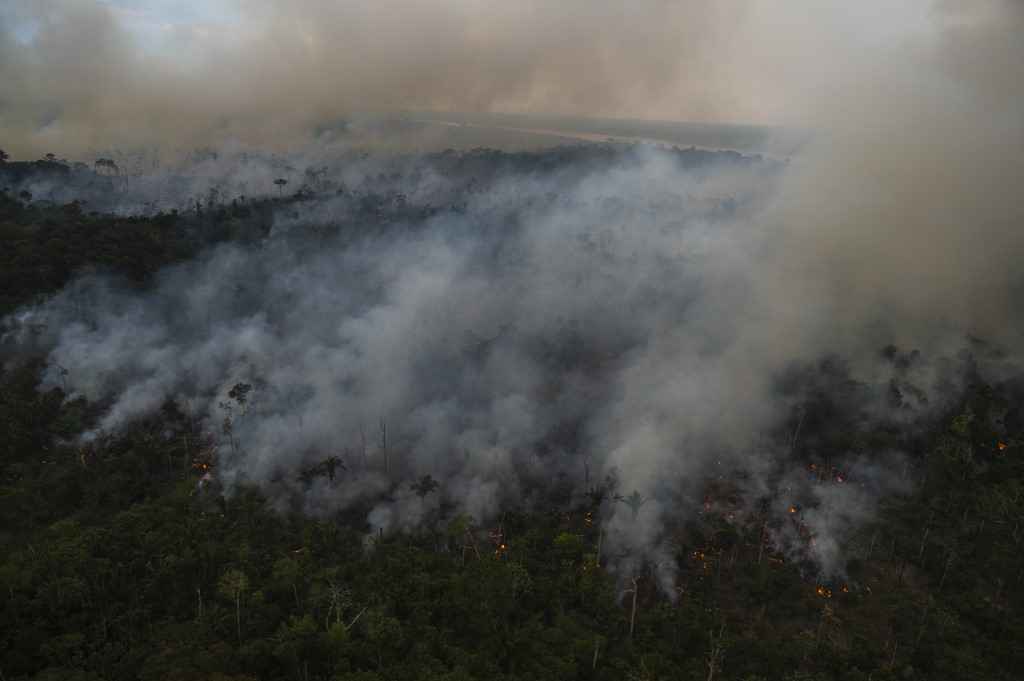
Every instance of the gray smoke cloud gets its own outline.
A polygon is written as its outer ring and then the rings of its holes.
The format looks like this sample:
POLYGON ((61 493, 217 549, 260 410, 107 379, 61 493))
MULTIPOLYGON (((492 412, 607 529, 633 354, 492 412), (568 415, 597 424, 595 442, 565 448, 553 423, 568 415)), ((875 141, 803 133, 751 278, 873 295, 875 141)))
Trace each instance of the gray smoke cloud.
MULTIPOLYGON (((511 102, 551 110, 652 114, 669 109, 742 118, 762 95, 770 111, 819 127, 814 143, 788 164, 682 169, 668 152, 646 151, 597 170, 534 177, 509 172, 471 196, 464 212, 440 214, 411 229, 375 225, 310 242, 307 227, 339 223, 352 197, 325 198, 277 216, 274 233, 258 247, 223 246, 161 274, 150 294, 130 293, 106 279, 84 278, 47 303, 7 320, 16 342, 42 344, 74 389, 90 397, 115 396, 100 428, 115 429, 172 397, 190 401, 214 425, 231 418, 232 436, 221 443, 219 475, 226 483, 267 481, 333 453, 344 453, 360 477, 337 485, 320 480, 304 491, 310 511, 330 512, 430 473, 465 512, 484 520, 562 474, 582 478, 581 457, 645 499, 643 505, 610 504, 605 519, 613 566, 628 575, 642 559, 659 565, 663 587, 671 594, 670 528, 684 512, 701 479, 738 467, 752 474, 746 505, 765 493, 770 475, 793 477, 787 488, 815 501, 800 516, 817 541, 804 548, 796 525, 773 538, 781 548, 801 546, 828 573, 842 572, 844 542, 872 513, 873 500, 900 487, 901 452, 830 453, 863 487, 814 486, 802 470, 779 470, 788 448, 772 436, 806 399, 778 390, 779 377, 795 364, 836 352, 869 388, 859 407, 866 418, 887 419, 883 396, 894 371, 877 353, 888 342, 934 357, 956 353, 970 332, 1009 350, 1004 366, 1014 367, 1021 343, 1021 277, 1014 267, 1024 251, 1024 199, 1018 190, 1024 138, 1023 6, 1003 0, 970 3, 916 3, 888 12, 757 2, 651 4, 651 12, 616 13, 611 3, 500 7, 489 3, 393 4, 381 12, 346 3, 254 4, 248 31, 223 45, 201 81, 174 74, 152 98, 141 85, 98 122, 95 95, 60 96, 60 124, 42 138, 31 121, 45 97, 3 100, 5 135, 19 130, 26 148, 42 140, 97 145, 118 134, 190 140, 210 133, 264 141, 269 127, 288 132, 356 108, 423 106, 500 108, 511 102), (238 381, 254 385, 250 403, 227 414, 218 406, 238 381), (237 75, 232 88, 206 89, 222 67, 237 75), (30 342, 23 329, 45 322, 44 336, 30 342), (357 465, 367 439, 373 466, 357 465), (351 41, 328 39, 339 25, 351 41), (377 444, 382 420, 389 445, 377 444)), ((56 3, 31 45, 2 44, 17 73, 57 67, 26 61, 78 11, 108 32, 112 51, 126 49, 109 13, 87 3, 56 3)), ((377 503, 368 522, 390 531, 430 522, 433 499, 403 492, 377 503)), ((922 363, 901 378, 939 397, 950 379, 943 368, 922 363)), ((107 78, 129 78, 142 61, 110 56, 97 67, 107 78)), ((409 177, 401 191, 422 198, 437 190, 437 177, 409 177)), ((772 512, 785 515, 789 501, 779 496, 772 512)))

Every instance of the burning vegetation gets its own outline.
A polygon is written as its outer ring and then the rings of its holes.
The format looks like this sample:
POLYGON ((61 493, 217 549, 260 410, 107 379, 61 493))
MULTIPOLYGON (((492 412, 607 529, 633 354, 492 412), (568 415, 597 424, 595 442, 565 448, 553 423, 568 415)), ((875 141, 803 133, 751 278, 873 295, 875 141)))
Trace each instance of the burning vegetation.
MULTIPOLYGON (((8 468, 8 509, 62 488, 91 506, 81 517, 133 535, 119 537, 115 556, 88 529, 66 531, 47 510, 16 506, 42 539, 8 557, 12 605, 11 620, 38 640, 76 641, 56 614, 90 611, 98 633, 78 621, 94 652, 108 643, 145 640, 149 657, 190 655, 154 638, 179 629, 233 664, 224 675, 262 663, 282 678, 329 679, 348 669, 391 674, 409 656, 419 673, 460 659, 486 678, 544 677, 545 669, 600 679, 633 668, 650 678, 674 678, 691 660, 704 658, 721 678, 791 672, 823 674, 838 664, 883 678, 895 667, 950 674, 942 647, 982 621, 948 614, 969 606, 1009 630, 1020 608, 1019 531, 1018 457, 1006 456, 1020 431, 1014 383, 985 378, 985 352, 935 360, 894 348, 873 365, 881 383, 867 383, 836 357, 787 366, 767 389, 775 412, 760 441, 730 448, 717 440, 663 457, 659 438, 614 432, 646 421, 627 412, 608 417, 637 355, 651 348, 636 339, 634 320, 592 313, 556 322, 521 314, 518 324, 482 315, 467 329, 453 322, 451 309, 517 309, 475 301, 441 286, 440 303, 402 328, 421 342, 380 357, 379 334, 361 326, 402 306, 390 298, 351 314, 346 337, 373 339, 332 370, 329 343, 305 354, 289 342, 307 332, 288 317, 302 306, 305 267, 327 282, 353 247, 396 257, 383 274, 367 264, 364 302, 383 292, 428 295, 452 253, 429 248, 431 224, 488 223, 496 210, 516 235, 521 214, 644 215, 633 205, 536 194, 529 208, 492 205, 483 179, 467 189, 468 168, 500 163, 538 173, 537 165, 584 162, 584 183, 612 152, 603 150, 530 156, 450 155, 423 163, 422 174, 452 182, 439 190, 452 204, 432 207, 389 174, 321 196, 314 191, 269 200, 203 204, 201 212, 139 221, 154 232, 232 224, 259 249, 224 250, 247 264, 225 286, 190 289, 189 283, 235 266, 229 257, 172 283, 184 290, 214 292, 230 323, 187 319, 187 333, 203 340, 190 349, 234 348, 207 365, 231 371, 198 390, 187 370, 169 383, 193 399, 113 422, 110 400, 75 396, 87 369, 64 360, 3 374, 6 390, 1 402, 17 452, 45 452, 46 467, 27 458, 8 468), (909 406, 938 396, 916 385, 961 386, 932 411, 909 406), (294 370, 289 376, 254 366, 262 351, 294 370), (92 573, 45 561, 60 555, 81 555, 92 573), (420 238, 408 257, 372 246, 420 238), (307 225, 293 215, 328 210, 332 223, 307 225), (124 593, 102 574, 124 560, 124 593), (394 289, 389 278, 407 269, 425 276, 394 289), (497 380, 505 397, 478 407, 492 387, 497 380), (390 410, 365 404, 411 394, 390 410), (358 230, 370 223, 384 225, 367 243, 358 230), (880 640, 878 621, 899 623, 880 640), (136 505, 148 520, 118 515, 136 505), (900 404, 880 410, 879 395, 900 404), (430 362, 413 362, 421 345, 430 362), (335 404, 348 390, 360 399, 335 404), (323 265, 308 253, 330 253, 323 265), (149 525, 168 535, 155 542, 149 525), (262 336, 263 326, 288 334, 262 336)), ((560 256, 580 257, 580 290, 599 283, 586 274, 617 258, 613 233, 602 240, 583 229, 560 256)), ((460 231, 479 257, 519 284, 506 258, 523 254, 523 241, 479 241, 460 231)), ((324 285, 314 314, 300 317, 319 334, 336 334, 335 301, 347 287, 324 285)), ((69 294, 68 328, 83 328, 89 305, 69 294)), ((774 171, 766 164, 718 159, 734 170, 774 171)), ((644 211, 690 210, 662 195, 644 211)), ((122 380, 132 367, 99 371, 97 382, 122 380)), ((685 416, 654 418, 665 436, 685 416)), ((692 153, 670 153, 671 163, 698 164, 692 153)), ((128 319, 140 300, 128 295, 119 314, 128 319)), ((726 212, 707 217, 724 229, 726 212)))

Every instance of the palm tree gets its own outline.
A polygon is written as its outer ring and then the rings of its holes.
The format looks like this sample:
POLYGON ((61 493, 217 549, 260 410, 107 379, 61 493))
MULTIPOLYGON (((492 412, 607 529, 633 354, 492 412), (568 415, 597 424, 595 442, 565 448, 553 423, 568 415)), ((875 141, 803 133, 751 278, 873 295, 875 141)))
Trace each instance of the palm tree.
POLYGON ((624 503, 632 510, 634 519, 638 516, 639 511, 642 506, 647 503, 648 499, 642 496, 638 491, 635 490, 627 497, 616 496, 616 500, 624 503))

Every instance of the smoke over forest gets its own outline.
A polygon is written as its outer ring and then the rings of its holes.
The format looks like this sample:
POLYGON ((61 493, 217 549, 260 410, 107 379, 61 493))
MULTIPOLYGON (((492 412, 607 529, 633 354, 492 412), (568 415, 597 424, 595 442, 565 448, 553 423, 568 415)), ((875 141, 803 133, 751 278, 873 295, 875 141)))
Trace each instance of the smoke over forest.
MULTIPOLYGON (((279 509, 323 516, 359 509, 367 536, 424 530, 459 512, 492 526, 510 509, 571 508, 583 498, 596 499, 608 568, 623 580, 652 565, 664 594, 676 598, 675 532, 702 513, 721 512, 742 529, 763 526, 769 548, 821 578, 842 578, 856 534, 891 495, 904 494, 922 481, 921 452, 934 425, 955 415, 971 385, 984 380, 1018 399, 1021 368, 1024 138, 1024 6, 1016 2, 868 4, 874 11, 738 0, 721 3, 496 3, 252 2, 239 29, 221 38, 216 25, 168 29, 167 44, 190 46, 182 60, 134 43, 115 2, 17 2, 0 12, 0 138, 16 158, 55 151, 90 162, 61 174, 7 175, 13 193, 115 215, 187 221, 207 245, 140 284, 106 270, 82 271, 49 297, 21 304, 1 321, 3 361, 10 367, 36 353, 47 358, 42 389, 58 388, 101 406, 95 424, 74 440, 83 451, 101 447, 113 433, 171 407, 199 426, 214 485, 229 498, 241 485, 259 485, 279 509), (777 123, 813 129, 813 139, 790 159, 610 142, 528 152, 365 153, 324 127, 360 112, 409 109, 501 110, 777 123), (115 148, 141 148, 171 161, 112 176, 94 172, 93 161, 115 148)), ((990 427, 1004 438, 1021 408, 1008 405, 990 427)))

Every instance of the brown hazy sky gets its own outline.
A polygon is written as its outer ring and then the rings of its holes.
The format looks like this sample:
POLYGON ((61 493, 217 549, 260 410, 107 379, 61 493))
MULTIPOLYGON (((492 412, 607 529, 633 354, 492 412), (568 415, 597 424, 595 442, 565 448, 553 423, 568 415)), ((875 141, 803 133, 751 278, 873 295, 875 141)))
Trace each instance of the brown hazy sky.
POLYGON ((0 14, 0 141, 17 156, 52 151, 70 155, 119 144, 204 145, 231 137, 257 143, 278 143, 353 111, 424 109, 549 113, 685 120, 815 125, 838 90, 912 51, 925 51, 958 21, 972 22, 1002 2, 979 0, 971 12, 954 11, 933 0, 867 0, 857 3, 808 0, 388 0, 190 0, 12 0, 0 14))

